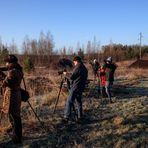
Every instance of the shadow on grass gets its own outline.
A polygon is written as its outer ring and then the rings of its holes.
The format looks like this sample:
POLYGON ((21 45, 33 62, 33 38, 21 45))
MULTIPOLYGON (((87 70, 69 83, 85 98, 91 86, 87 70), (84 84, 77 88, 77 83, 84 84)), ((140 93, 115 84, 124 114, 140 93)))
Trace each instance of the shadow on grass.
POLYGON ((124 123, 125 124, 133 124, 131 125, 138 124, 145 124, 143 123, 148 124, 148 115, 138 115, 133 117, 129 119, 126 119, 124 123))
MULTIPOLYGON (((115 84, 114 86, 113 84, 112 93, 113 96, 111 97, 115 97, 119 99, 125 99, 133 97, 137 97, 148 96, 148 87, 143 87, 142 85, 142 87, 126 85, 115 84)), ((84 94, 84 98, 85 97, 90 99, 88 100, 99 99, 103 97, 104 99, 104 96, 102 96, 101 90, 100 86, 94 86, 90 88, 87 88, 87 90, 85 90, 84 94)))
MULTIPOLYGON (((30 128, 28 129, 33 131, 36 138, 34 138, 30 136, 23 141, 22 145, 19 146, 22 147, 26 146, 34 148, 41 147, 56 147, 60 148, 65 147, 79 147, 77 146, 86 147, 112 147, 116 145, 117 143, 121 148, 123 144, 124 145, 128 146, 129 145, 132 139, 134 145, 139 146, 139 145, 146 146, 146 137, 148 136, 146 132, 140 131, 136 132, 128 131, 125 133, 121 133, 120 135, 116 134, 116 130, 121 129, 118 127, 116 127, 111 123, 113 118, 114 117, 119 113, 115 112, 114 112, 109 104, 103 104, 99 105, 99 103, 100 99, 96 99, 92 98, 92 104, 85 108, 84 113, 84 118, 82 122, 78 124, 73 119, 69 122, 65 124, 60 120, 62 119, 64 110, 58 108, 53 116, 52 112, 52 108, 49 109, 49 112, 46 118, 47 118, 45 127, 47 128, 47 132, 45 136, 38 137, 36 136, 35 135, 37 131, 34 131, 30 128), (52 118, 52 120, 48 120, 48 118, 52 118), (111 133, 107 132, 111 129, 111 133), (51 123, 53 126, 53 128, 51 128, 51 123)), ((145 88, 130 87, 131 92, 125 89, 127 93, 127 95, 123 90, 117 89, 118 93, 117 95, 121 96, 121 100, 123 95, 125 95, 127 99, 138 95, 141 96, 145 96, 147 93, 147 89, 145 88)), ((129 124, 131 125, 136 124, 147 124, 148 122, 148 116, 146 115, 137 115, 132 118, 125 120, 124 124, 125 126, 129 124)), ((0 147, 17 147, 10 141, 6 141, 2 143, 1 142, 0 147)), ((85 102, 90 103, 88 102, 88 98, 86 98, 85 102)), ((40 113, 39 116, 42 117, 43 113, 40 113)))
POLYGON ((125 87, 117 86, 115 87, 113 87, 113 92, 114 96, 118 97, 120 99, 129 98, 133 97, 137 97, 148 96, 148 88, 144 87, 138 87, 130 86, 126 87, 125 85, 125 87))
POLYGON ((146 133, 140 132, 128 132, 119 136, 120 135, 113 133, 104 135, 103 138, 101 135, 100 137, 90 141, 86 142, 86 147, 98 147, 107 148, 116 147, 114 148, 123 147, 129 147, 133 148, 138 147, 145 147, 143 148, 147 147, 148 142, 146 137, 148 136, 148 133, 144 132, 146 133))

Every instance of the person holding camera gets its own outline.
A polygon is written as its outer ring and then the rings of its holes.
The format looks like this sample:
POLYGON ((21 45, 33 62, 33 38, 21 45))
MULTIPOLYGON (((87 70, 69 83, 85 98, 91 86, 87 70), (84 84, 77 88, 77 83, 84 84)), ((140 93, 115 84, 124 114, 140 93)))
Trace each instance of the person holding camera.
POLYGON ((6 65, 6 67, 1 69, 2 71, 2 69, 8 72, 7 73, 7 74, 4 80, 3 79, 2 87, 5 88, 3 99, 2 113, 8 114, 9 115, 9 119, 12 126, 13 134, 12 141, 15 143, 21 143, 22 137, 22 126, 20 113, 21 111, 21 98, 20 87, 21 81, 23 77, 22 67, 18 64, 18 60, 16 56, 12 55, 10 55, 5 59, 6 65))
POLYGON ((106 90, 105 91, 106 79, 106 72, 105 63, 106 63, 104 60, 104 64, 101 65, 98 71, 98 77, 100 80, 100 92, 102 96, 103 97, 107 97, 106 90))
POLYGON ((71 82, 71 86, 69 92, 69 93, 66 104, 64 116, 64 120, 67 121, 68 121, 71 116, 72 107, 73 107, 75 99, 77 101, 77 105, 78 121, 80 121, 81 120, 83 115, 82 102, 82 94, 84 90, 88 75, 88 71, 82 61, 80 57, 79 56, 75 56, 73 60, 74 66, 75 66, 73 70, 72 74, 70 78, 71 82))

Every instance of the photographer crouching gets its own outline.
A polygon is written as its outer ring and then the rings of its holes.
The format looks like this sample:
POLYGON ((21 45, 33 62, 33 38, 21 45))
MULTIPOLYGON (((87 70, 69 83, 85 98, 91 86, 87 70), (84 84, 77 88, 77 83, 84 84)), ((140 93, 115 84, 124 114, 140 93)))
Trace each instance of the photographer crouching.
MULTIPOLYGON (((71 82, 71 86, 69 92, 69 94, 67 100, 64 114, 64 118, 63 121, 66 122, 70 119, 71 115, 72 108, 74 104, 75 98, 77 102, 77 109, 78 117, 78 121, 81 121, 83 115, 82 102, 82 94, 84 90, 88 75, 88 72, 80 57, 79 56, 75 56, 77 57, 74 57, 73 62, 75 67, 74 68, 72 74, 70 78, 71 82)), ((66 75, 66 72, 63 73, 66 75)))
POLYGON ((6 67, 0 68, 0 70, 8 71, 7 72, 7 74, 2 83, 2 87, 5 88, 4 90, 3 100, 2 113, 7 114, 9 115, 9 119, 12 126, 13 134, 12 141, 15 143, 21 143, 22 137, 22 126, 20 113, 21 111, 21 100, 20 87, 21 81, 23 77, 22 67, 18 64, 18 60, 16 56, 12 55, 9 55, 5 60, 6 63, 6 67))

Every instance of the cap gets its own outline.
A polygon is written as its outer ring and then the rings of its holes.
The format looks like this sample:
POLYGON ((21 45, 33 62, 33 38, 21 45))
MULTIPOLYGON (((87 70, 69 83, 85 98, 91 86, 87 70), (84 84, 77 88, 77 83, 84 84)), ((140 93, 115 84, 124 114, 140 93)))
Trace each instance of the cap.
POLYGON ((112 57, 108 57, 106 61, 112 62, 112 57))
POLYGON ((73 59, 73 61, 77 61, 80 62, 81 60, 82 59, 78 56, 75 56, 73 59))
POLYGON ((10 63, 17 63, 18 61, 17 57, 14 55, 8 55, 7 59, 6 57, 4 61, 10 63))
POLYGON ((95 62, 98 60, 94 59, 94 63, 95 62))

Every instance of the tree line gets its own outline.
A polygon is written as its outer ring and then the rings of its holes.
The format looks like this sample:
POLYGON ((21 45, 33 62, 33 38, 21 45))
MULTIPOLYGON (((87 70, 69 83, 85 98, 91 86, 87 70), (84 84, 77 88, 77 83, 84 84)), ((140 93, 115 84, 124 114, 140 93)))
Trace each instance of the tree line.
POLYGON ((30 61, 36 65, 42 66, 43 65, 49 66, 54 63, 59 59, 64 57, 65 58, 70 58, 76 55, 79 55, 83 60, 84 58, 87 62, 95 58, 100 61, 102 61, 109 56, 112 56, 115 61, 121 61, 125 60, 138 59, 140 54, 139 55, 139 51, 141 47, 141 53, 142 57, 147 57, 148 55, 148 46, 146 45, 141 46, 137 44, 138 45, 131 45, 113 44, 105 45, 101 47, 99 42, 98 41, 97 42, 95 36, 93 40, 94 41, 88 41, 86 45, 87 46, 82 45, 78 42, 76 49, 72 48, 74 47, 70 47, 68 48, 64 47, 60 49, 54 49, 54 44, 53 37, 50 33, 50 32, 45 33, 41 31, 38 39, 32 39, 27 36, 25 37, 23 42, 22 45, 21 53, 20 54, 17 46, 14 41, 13 39, 12 42, 9 46, 3 44, 1 38, 0 41, 0 63, 2 63, 5 56, 9 54, 14 54, 19 56, 20 61, 22 61, 26 59, 30 62, 30 61))

